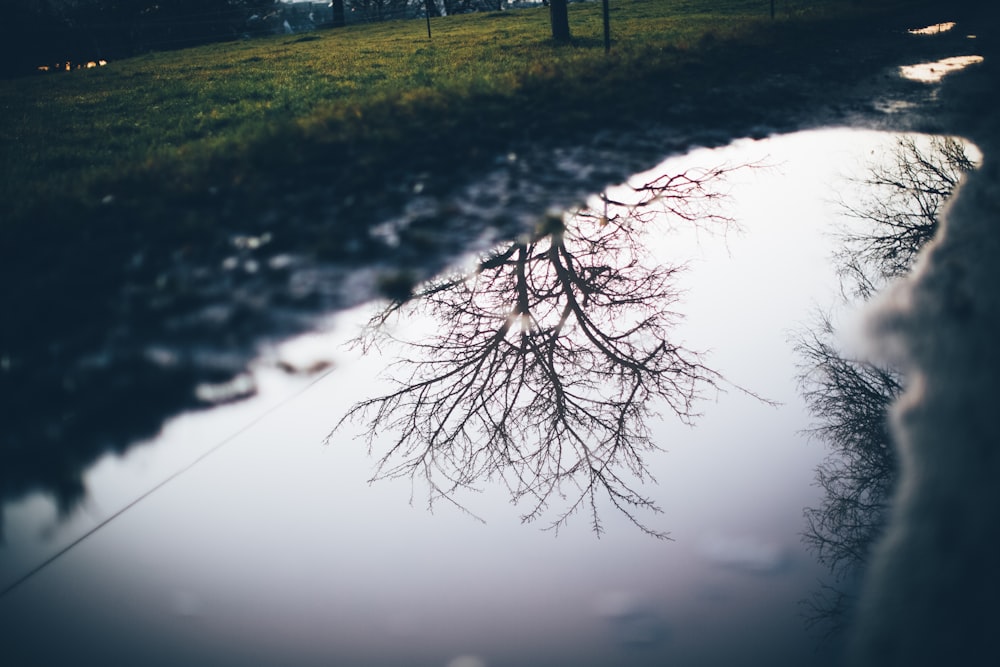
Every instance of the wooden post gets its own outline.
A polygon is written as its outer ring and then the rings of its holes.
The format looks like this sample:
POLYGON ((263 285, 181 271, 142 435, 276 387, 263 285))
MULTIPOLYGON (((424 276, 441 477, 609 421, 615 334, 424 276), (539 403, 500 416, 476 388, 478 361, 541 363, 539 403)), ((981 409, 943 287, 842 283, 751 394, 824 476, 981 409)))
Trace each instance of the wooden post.
POLYGON ((604 47, 606 55, 610 50, 610 25, 609 4, 609 0, 602 0, 603 6, 603 18, 604 40, 604 47))

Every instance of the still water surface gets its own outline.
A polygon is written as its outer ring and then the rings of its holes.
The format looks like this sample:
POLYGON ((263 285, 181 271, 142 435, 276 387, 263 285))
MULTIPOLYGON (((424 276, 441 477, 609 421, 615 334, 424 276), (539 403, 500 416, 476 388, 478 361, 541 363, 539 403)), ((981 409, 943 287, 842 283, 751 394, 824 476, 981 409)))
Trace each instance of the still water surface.
MULTIPOLYGON (((677 217, 651 225, 642 240, 652 266, 669 272, 670 312, 681 316, 666 329, 671 344, 696 353, 717 381, 705 385, 688 424, 655 398, 649 406, 662 414, 644 422, 656 450, 642 453, 642 462, 657 482, 626 480, 664 511, 638 513, 643 525, 670 538, 656 540, 603 500, 596 503, 604 533, 596 537, 587 507, 571 515, 557 533, 543 529, 574 499, 569 485, 551 496, 541 519, 521 522, 531 503, 515 501, 497 473, 427 507, 428 490, 423 478, 369 481, 394 432, 378 428, 368 453, 356 421, 330 431, 355 402, 387 392, 386 365, 408 350, 387 344, 363 354, 346 346, 378 306, 338 314, 325 329, 272 349, 254 368, 259 393, 249 400, 172 420, 157 438, 121 457, 108 456, 87 473, 88 497, 80 511, 62 521, 49 500, 36 495, 6 507, 6 545, 0 548, 0 584, 7 584, 206 452, 212 452, 0 600, 0 622, 11 664, 276 665, 821 665, 835 662, 836 641, 821 645, 825 626, 806 631, 807 601, 831 575, 803 544, 803 510, 823 502, 813 473, 829 452, 803 432, 816 424, 799 393, 795 337, 816 323, 816 310, 835 311, 846 345, 857 344, 859 309, 844 305, 834 259, 843 205, 863 196, 855 182, 871 159, 896 145, 895 135, 833 129, 730 144, 669 159, 632 183, 726 165, 726 177, 710 184, 722 223, 692 224, 677 217), (307 377, 281 369, 328 365, 330 369, 307 377)), ((419 316, 395 324, 399 337, 440 330, 445 324, 419 316)), ((613 199, 629 194, 621 188, 608 191, 613 199)))

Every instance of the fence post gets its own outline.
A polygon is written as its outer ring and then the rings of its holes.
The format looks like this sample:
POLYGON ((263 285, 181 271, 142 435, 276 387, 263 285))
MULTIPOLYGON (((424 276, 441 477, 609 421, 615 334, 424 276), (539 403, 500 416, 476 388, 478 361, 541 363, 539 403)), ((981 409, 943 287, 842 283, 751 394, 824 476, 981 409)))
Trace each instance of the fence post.
POLYGON ((603 8, 603 18, 604 40, 604 48, 606 55, 610 50, 610 25, 609 4, 609 0, 602 0, 603 8))

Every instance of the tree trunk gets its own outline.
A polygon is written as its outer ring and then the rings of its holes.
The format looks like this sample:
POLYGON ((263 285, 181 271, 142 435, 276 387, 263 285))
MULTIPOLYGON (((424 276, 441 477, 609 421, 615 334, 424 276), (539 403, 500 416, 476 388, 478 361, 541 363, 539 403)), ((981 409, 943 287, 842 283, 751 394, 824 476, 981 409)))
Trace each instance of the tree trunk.
POLYGON ((568 21, 568 7, 567 0, 550 0, 550 18, 553 40, 558 43, 565 43, 570 41, 571 37, 570 29, 568 21))
POLYGON ((345 7, 344 0, 332 0, 333 17, 332 22, 333 27, 337 28, 346 26, 345 7))

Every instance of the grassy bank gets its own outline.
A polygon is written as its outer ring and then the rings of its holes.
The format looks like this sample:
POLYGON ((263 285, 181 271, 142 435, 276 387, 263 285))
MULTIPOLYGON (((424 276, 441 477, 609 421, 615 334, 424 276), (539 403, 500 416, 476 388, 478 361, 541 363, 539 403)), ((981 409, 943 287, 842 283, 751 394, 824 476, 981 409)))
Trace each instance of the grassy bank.
MULTIPOLYGON (((0 82, 0 146, 0 206, 5 226, 88 219, 110 198, 135 205, 139 217, 161 218, 175 204, 193 198, 184 209, 197 210, 197 200, 208 192, 266 188, 276 175, 318 168, 331 184, 345 190, 373 185, 391 168, 433 168, 440 159, 452 164, 475 160, 514 139, 542 139, 650 116, 678 85, 708 85, 733 73, 710 67, 720 53, 795 36, 788 23, 804 26, 851 16, 858 9, 847 0, 777 0, 778 22, 770 21, 768 0, 611 0, 612 55, 604 55, 599 3, 571 5, 572 46, 558 47, 548 39, 548 14, 544 8, 433 19, 430 41, 423 21, 403 21, 228 43, 113 62, 106 67, 0 82)), ((771 65, 757 58, 740 63, 745 77, 771 65)))

